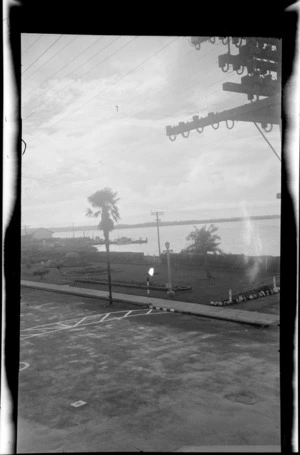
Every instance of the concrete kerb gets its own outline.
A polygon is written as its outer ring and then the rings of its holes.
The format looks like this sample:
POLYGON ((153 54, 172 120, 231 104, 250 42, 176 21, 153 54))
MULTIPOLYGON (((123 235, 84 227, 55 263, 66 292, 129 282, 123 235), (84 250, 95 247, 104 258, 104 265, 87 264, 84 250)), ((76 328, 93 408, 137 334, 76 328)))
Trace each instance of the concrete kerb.
POLYGON ((230 322, 242 323, 245 324, 255 326, 263 327, 267 327, 272 324, 268 323, 258 322, 252 321, 240 320, 236 318, 229 317, 222 315, 210 315, 195 313, 189 311, 173 309, 168 309, 161 307, 155 306, 151 306, 150 304, 149 308, 156 309, 164 311, 179 313, 205 318, 223 320, 230 322))
MULTIPOLYGON (((138 306, 146 306, 152 309, 157 309, 170 312, 179 313, 212 319, 225 320, 229 322, 233 322, 262 327, 267 327, 274 324, 274 322, 258 321, 252 320, 248 320, 247 317, 241 318, 241 314, 243 316, 244 311, 239 313, 236 317, 232 317, 223 313, 218 315, 219 314, 208 314, 197 312, 191 312, 190 310, 166 308, 162 306, 158 306, 154 304, 147 302, 139 302, 135 300, 131 300, 130 298, 126 299, 125 294, 124 297, 120 298, 113 296, 113 301, 120 303, 127 303, 138 306)), ((53 292, 84 297, 89 298, 99 299, 109 301, 109 295, 99 295, 88 292, 79 292, 71 287, 64 288, 60 285, 55 288, 38 286, 39 283, 27 283, 21 282, 21 286, 37 289, 53 292)), ((141 296, 133 296, 137 298, 145 299, 145 297, 141 296)), ((98 290, 91 290, 96 292, 98 290)))

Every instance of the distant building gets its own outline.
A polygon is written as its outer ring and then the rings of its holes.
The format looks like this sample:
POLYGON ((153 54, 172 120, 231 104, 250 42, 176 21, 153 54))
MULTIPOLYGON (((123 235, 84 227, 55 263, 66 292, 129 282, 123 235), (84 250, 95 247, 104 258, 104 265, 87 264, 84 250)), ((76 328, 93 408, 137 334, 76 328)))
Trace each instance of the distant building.
POLYGON ((32 239, 41 240, 51 239, 53 234, 53 231, 47 230, 49 229, 41 228, 31 233, 31 235, 32 239))

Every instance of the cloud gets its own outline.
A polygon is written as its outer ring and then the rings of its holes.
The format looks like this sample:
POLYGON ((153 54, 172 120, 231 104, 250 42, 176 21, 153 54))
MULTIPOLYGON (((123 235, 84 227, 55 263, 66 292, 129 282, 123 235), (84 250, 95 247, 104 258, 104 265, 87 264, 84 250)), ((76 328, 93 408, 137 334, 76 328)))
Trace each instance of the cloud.
MULTIPOLYGON (((24 123, 24 137, 29 142, 22 169, 23 181, 22 211, 25 219, 48 220, 50 224, 57 214, 60 220, 76 219, 84 221, 87 195, 108 185, 121 196, 122 222, 133 217, 143 219, 156 207, 173 210, 190 217, 204 210, 215 216, 227 207, 231 214, 241 211, 240 204, 244 203, 253 215, 253 210, 269 212, 278 210, 278 201, 274 201, 276 192, 280 191, 280 164, 252 123, 237 122, 231 131, 222 123, 217 131, 207 126, 201 135, 192 130, 188 139, 178 136, 175 142, 171 142, 166 135, 165 125, 175 125, 182 121, 189 121, 194 114, 200 115, 245 103, 245 97, 222 91, 222 80, 236 77, 222 74, 217 67, 217 56, 221 51, 208 45, 199 53, 192 49, 185 38, 178 39, 146 63, 124 77, 125 74, 170 41, 171 37, 148 37, 137 39, 86 77, 79 77, 92 68, 91 64, 71 76, 50 78, 41 84, 35 92, 23 97, 23 111, 26 117, 33 108, 37 110, 24 123)), ((276 149, 280 151, 280 137, 277 127, 267 136, 276 149)), ((119 39, 107 55, 130 38, 119 39)), ((77 55, 75 45, 70 55, 77 55)))

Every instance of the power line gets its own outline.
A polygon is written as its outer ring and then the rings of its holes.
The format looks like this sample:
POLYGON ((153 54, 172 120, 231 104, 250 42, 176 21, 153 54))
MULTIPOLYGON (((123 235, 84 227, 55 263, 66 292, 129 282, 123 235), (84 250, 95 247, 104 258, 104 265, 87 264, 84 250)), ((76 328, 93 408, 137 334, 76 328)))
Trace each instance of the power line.
MULTIPOLYGON (((98 39, 92 43, 86 48, 81 52, 73 58, 57 71, 42 81, 42 84, 46 82, 57 75, 59 73, 65 68, 71 64, 72 62, 78 58, 89 49, 94 46, 97 42, 99 43, 100 41, 104 39, 104 37, 100 37, 102 38, 98 39)), ((41 83, 40 85, 29 92, 25 93, 25 95, 28 95, 35 92, 38 88, 40 88, 41 83)), ((64 77, 66 77, 74 71, 75 71, 76 68, 73 70, 64 77)), ((33 101, 41 97, 41 95, 38 95, 33 101)))
POLYGON ((110 58, 117 53, 122 49, 138 38, 138 36, 136 36, 131 39, 131 40, 127 42, 106 58, 103 60, 102 60, 95 66, 86 72, 84 73, 80 76, 81 78, 85 76, 96 69, 99 65, 110 58))
MULTIPOLYGON (((65 86, 58 92, 56 92, 56 95, 62 91, 73 83, 73 81, 70 82, 70 83, 65 86)), ((194 49, 191 50, 191 51, 186 54, 188 55, 195 54, 194 49)), ((132 100, 130 101, 129 105, 131 105, 134 101, 134 100, 139 98, 139 95, 132 100)), ((86 73, 80 76, 81 77, 92 71, 96 68, 94 67, 86 73)), ((24 118, 25 121, 35 110, 32 110, 29 115, 24 118)), ((43 95, 38 95, 33 101, 38 98, 39 98, 43 95)), ((167 68, 173 65, 170 65, 170 64, 165 67, 167 68)), ((120 48, 114 53, 116 53, 122 48, 120 48)), ((111 54, 108 58, 110 58, 110 57, 115 54, 111 54)), ((177 64, 176 60, 173 64, 177 64)), ((105 60, 103 60, 99 63, 102 63, 105 60)), ((129 44, 128 42, 126 45, 129 44)), ((99 64, 98 65, 95 66, 99 66, 99 64)), ((147 99, 149 98, 148 96, 147 99)), ((113 100, 116 101, 118 100, 113 100)), ((157 93, 156 91, 155 93, 157 93)))
MULTIPOLYGON (((77 70, 84 65, 89 61, 95 56, 104 50, 120 38, 119 37, 115 39, 103 48, 101 49, 89 59, 86 61, 85 61, 80 65, 70 72, 66 77, 73 73, 73 72, 77 70)), ((71 81, 68 83, 58 91, 53 93, 56 96, 63 91, 68 87, 74 83, 74 81, 71 81)), ((130 43, 131 42, 127 43, 112 54, 110 54, 107 58, 102 60, 101 63, 107 60, 113 55, 118 52, 124 47, 128 44, 130 43)), ((33 110, 23 119, 25 120, 35 111, 33 110)), ((34 100, 33 101, 41 97, 42 95, 37 96, 39 97, 34 98, 34 100)))
POLYGON ((156 55, 160 52, 166 47, 173 43, 174 41, 178 39, 177 36, 176 38, 166 45, 161 48, 149 57, 139 64, 133 68, 108 87, 102 91, 99 92, 94 95, 79 106, 69 114, 56 122, 52 125, 50 125, 50 128, 64 120, 72 115, 76 112, 83 106, 91 101, 99 95, 102 94, 108 90, 113 86, 115 85, 123 79, 129 74, 136 70, 138 68, 145 64, 145 63, 156 55))
MULTIPOLYGON (((198 74, 195 75, 197 76, 193 78, 193 82, 196 78, 197 82, 195 83, 190 84, 186 87, 180 92, 176 92, 176 97, 181 96, 187 90, 192 88, 202 83, 211 77, 210 74, 206 75, 203 76, 205 77, 199 80, 198 74)), ((138 96, 134 98, 130 101, 129 106, 132 105, 135 100, 140 99, 143 101, 143 107, 145 102, 146 103, 149 98, 150 102, 154 100, 153 99, 157 98, 158 95, 166 89, 162 88, 148 96, 146 98, 138 96)), ((223 77, 220 81, 214 82, 207 87, 210 87, 211 85, 218 84, 228 78, 228 74, 227 76, 223 77)), ((160 99, 164 99, 168 96, 172 96, 168 94, 167 94, 160 99)), ((205 57, 209 54, 211 54, 210 50, 203 56, 205 57)), ((193 54, 193 50, 189 52, 188 51, 187 55, 193 54)), ((201 60, 201 64, 203 64, 206 59, 205 60, 201 60)), ((208 94, 204 99, 205 99, 212 94, 208 94)), ((214 93, 220 89, 218 88, 217 90, 212 93, 214 93)), ((170 66, 169 64, 168 67, 170 66)))
POLYGON ((44 35, 42 34, 39 36, 38 37, 23 53, 23 56, 32 46, 33 48, 33 45, 44 35))
MULTIPOLYGON (((57 121, 50 125, 49 128, 53 128, 56 124, 60 123, 67 118, 71 116, 80 109, 80 108, 88 103, 98 96, 102 94, 118 83, 118 82, 137 69, 143 65, 152 58, 168 46, 178 39, 178 37, 174 39, 166 45, 162 47, 142 62, 130 70, 124 75, 119 78, 112 84, 108 87, 102 91, 98 92, 94 95, 85 101, 81 104, 69 114, 61 118, 57 121)), ((128 44, 134 40, 131 40, 128 44)), ((136 36, 134 39, 137 38, 136 36)))
MULTIPOLYGON (((139 95, 130 100, 129 106, 133 104, 137 99, 141 99, 143 101, 143 105, 149 99, 151 99, 151 101, 156 98, 157 98, 158 95, 165 90, 165 86, 164 88, 157 90, 153 93, 149 95, 146 96, 146 98, 142 97, 142 99, 139 95)), ((194 54, 194 49, 185 54, 188 56, 192 54, 194 54)), ((196 75, 196 79, 199 81, 196 83, 200 83, 198 77, 198 75, 196 75)), ((165 67, 166 68, 170 68, 168 67, 173 66, 172 64, 170 65, 170 64, 165 67)), ((173 64, 177 64, 176 60, 173 64)), ((197 65, 200 62, 196 62, 197 65)), ((207 55, 208 54, 205 54, 205 58, 207 55)), ((178 91, 176 94, 177 97, 178 93, 178 91)), ((165 98, 164 96, 163 98, 165 98)))
MULTIPOLYGON (((65 88, 73 83, 73 81, 72 81, 64 87, 58 92, 56 92, 56 95, 65 89, 65 88)), ((190 52, 189 51, 187 55, 193 54, 196 55, 193 48, 190 52)), ((29 113, 24 119, 25 121, 34 111, 34 110, 29 113)), ((207 51, 204 55, 205 58, 209 53, 211 56, 211 52, 209 49, 208 52, 207 51)), ((134 100, 139 98, 140 97, 136 97, 128 104, 131 104, 135 101, 134 100)), ((94 70, 96 68, 94 67, 86 73, 84 75, 94 70)), ((162 91, 163 91, 163 89, 155 92, 156 94, 155 96, 162 91)), ((203 65, 203 54, 201 54, 201 62, 203 65)), ((39 95, 39 96, 34 99, 36 99, 40 97, 42 95, 39 95)), ((149 97, 149 96, 145 99, 147 100, 149 97)), ((149 95, 152 96, 153 99, 153 95, 149 95)), ((102 63, 103 61, 99 62, 102 63)), ((95 66, 99 66, 99 63, 98 65, 95 66)), ((126 76, 125 74, 124 78, 126 76)), ((201 82, 199 81, 198 81, 199 83, 201 82)), ((120 49, 117 51, 118 52, 120 49)), ((175 63, 177 63, 176 61, 175 63)), ((169 64, 168 66, 170 66, 169 64)))
POLYGON ((22 75, 30 69, 44 54, 53 47, 56 43, 57 42, 64 36, 62 35, 60 35, 45 51, 30 64, 22 73, 22 75))
POLYGON ((60 53, 68 46, 77 39, 79 38, 77 36, 73 38, 72 37, 71 41, 70 41, 59 50, 45 62, 26 78, 23 80, 25 81, 29 79, 31 77, 37 72, 50 61, 60 53))

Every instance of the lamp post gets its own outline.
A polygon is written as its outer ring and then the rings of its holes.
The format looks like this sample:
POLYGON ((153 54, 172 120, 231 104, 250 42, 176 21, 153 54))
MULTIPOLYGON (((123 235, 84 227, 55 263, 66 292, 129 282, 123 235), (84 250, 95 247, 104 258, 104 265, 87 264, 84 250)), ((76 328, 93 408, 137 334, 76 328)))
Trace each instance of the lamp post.
POLYGON ((150 294, 150 279, 149 277, 154 275, 154 268, 152 267, 148 270, 147 281, 147 290, 148 304, 149 307, 150 303, 149 298, 150 294))
POLYGON ((173 251, 169 249, 170 247, 170 242, 165 242, 167 258, 168 276, 168 285, 167 283, 168 290, 167 292, 169 296, 173 296, 175 294, 173 290, 172 289, 171 269, 170 258, 170 252, 173 251))

